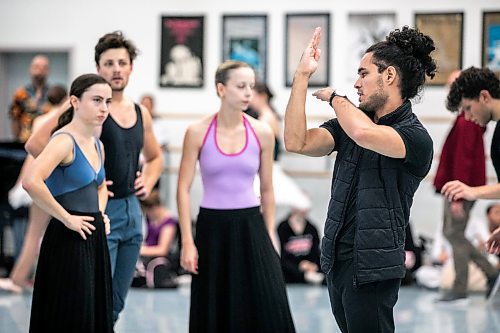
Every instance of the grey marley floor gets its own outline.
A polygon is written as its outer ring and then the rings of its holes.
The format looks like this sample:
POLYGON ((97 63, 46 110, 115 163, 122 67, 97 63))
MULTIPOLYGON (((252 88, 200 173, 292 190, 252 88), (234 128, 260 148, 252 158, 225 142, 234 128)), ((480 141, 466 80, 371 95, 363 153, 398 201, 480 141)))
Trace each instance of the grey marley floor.
MULTIPOLYGON (((472 295, 468 306, 446 306, 434 304, 434 300, 439 296, 438 292, 426 290, 416 287, 402 287, 400 291, 399 300, 395 310, 396 332, 401 333, 500 333, 500 294, 492 302, 488 303, 482 294, 472 295)), ((118 333, 178 333, 188 332, 189 292, 189 285, 171 290, 146 290, 132 289, 129 294, 126 307, 114 330, 118 333)), ((325 333, 340 332, 336 325, 330 309, 326 287, 299 286, 289 285, 287 289, 297 333, 325 333)), ((0 333, 24 333, 28 331, 31 298, 31 294, 15 295, 0 292, 0 333)))

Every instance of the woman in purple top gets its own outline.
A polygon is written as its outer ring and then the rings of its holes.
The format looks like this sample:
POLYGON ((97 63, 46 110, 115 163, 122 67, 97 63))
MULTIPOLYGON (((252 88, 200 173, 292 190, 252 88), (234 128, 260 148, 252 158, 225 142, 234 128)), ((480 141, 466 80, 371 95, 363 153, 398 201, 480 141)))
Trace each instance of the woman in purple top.
POLYGON ((153 190, 146 200, 141 202, 146 217, 147 227, 146 237, 144 243, 141 247, 140 252, 140 257, 166 257, 175 238, 177 227, 177 221, 172 214, 160 201, 158 190, 153 190))
POLYGON ((182 243, 181 264, 184 269, 193 273, 191 289, 190 332, 295 332, 286 294, 279 258, 272 245, 275 209, 272 175, 274 136, 269 126, 244 114, 252 97, 252 89, 255 83, 255 74, 252 68, 244 62, 226 61, 218 67, 215 77, 216 92, 222 102, 217 112, 188 127, 184 140, 183 153, 179 172, 177 196, 182 243), (196 237, 193 241, 192 234, 189 191, 194 177, 198 159, 203 183, 203 196, 196 226, 196 237), (255 195, 253 188, 254 177, 260 175, 260 198, 255 195))
POLYGON ((158 190, 154 189, 148 197, 140 203, 146 217, 147 227, 146 236, 140 250, 140 257, 136 265, 136 270, 132 283, 132 287, 161 288, 172 288, 177 286, 175 279, 178 273, 179 267, 179 258, 178 254, 175 250, 171 251, 173 246, 176 242, 177 227, 178 221, 166 207, 161 203, 158 190))

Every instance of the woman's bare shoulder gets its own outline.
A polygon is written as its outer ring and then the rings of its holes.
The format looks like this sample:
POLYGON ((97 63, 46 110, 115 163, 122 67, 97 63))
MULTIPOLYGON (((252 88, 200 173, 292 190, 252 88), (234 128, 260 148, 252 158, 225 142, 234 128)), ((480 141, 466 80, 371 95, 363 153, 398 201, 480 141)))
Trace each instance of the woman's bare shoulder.
POLYGON ((197 146, 201 146, 204 138, 215 115, 216 114, 210 114, 191 124, 187 127, 185 136, 186 142, 190 142, 193 143, 197 146))
POLYGON ((205 116, 197 121, 195 122, 190 124, 187 128, 187 130, 193 133, 197 133, 206 132, 214 117, 214 113, 209 115, 205 116))

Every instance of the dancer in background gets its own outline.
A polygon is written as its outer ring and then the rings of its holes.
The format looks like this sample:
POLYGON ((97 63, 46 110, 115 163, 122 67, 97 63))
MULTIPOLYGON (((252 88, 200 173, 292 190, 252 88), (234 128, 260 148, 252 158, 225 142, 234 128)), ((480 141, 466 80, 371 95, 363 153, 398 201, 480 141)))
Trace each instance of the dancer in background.
POLYGON ((324 282, 324 274, 320 272, 320 243, 319 234, 315 226, 308 220, 307 215, 308 211, 293 208, 291 213, 279 224, 277 229, 280 242, 280 254, 282 269, 286 283, 304 283, 319 284, 324 282))
MULTIPOLYGON (((256 82, 253 91, 253 95, 248 108, 245 112, 253 117, 258 119, 269 125, 274 135, 275 142, 273 156, 274 161, 273 168, 273 184, 276 206, 283 206, 304 211, 308 211, 311 206, 310 199, 306 196, 304 192, 291 177, 286 174, 281 167, 279 160, 282 149, 282 133, 281 129, 280 118, 271 103, 274 95, 268 86, 264 83, 260 82, 256 82)), ((258 195, 260 190, 260 180, 257 176, 254 183, 254 190, 258 195)))
POLYGON ((11 119, 11 127, 14 137, 20 142, 26 142, 32 132, 32 124, 34 119, 39 116, 48 112, 50 107, 47 103, 48 90, 49 88, 47 81, 50 71, 50 65, 48 57, 41 54, 34 56, 31 62, 29 70, 31 78, 31 82, 25 86, 17 89, 14 94, 9 112, 11 119))
POLYGON ((146 237, 140 250, 140 257, 137 263, 132 286, 136 287, 159 288, 176 286, 175 279, 178 273, 179 264, 179 255, 178 251, 171 251, 177 248, 177 232, 178 220, 172 213, 160 200, 159 189, 154 189, 148 197, 144 200, 141 203, 146 219, 147 227, 146 237))
MULTIPOLYGON (((41 209, 36 204, 32 204, 31 199, 21 185, 21 181, 34 158, 28 154, 22 168, 15 186, 9 192, 9 203, 15 209, 24 206, 30 206, 28 226, 22 242, 22 247, 8 278, 0 279, 0 289, 15 293, 21 293, 23 289, 32 287, 29 277, 38 254, 41 240, 49 221, 49 215, 41 209)), ((65 110, 69 105, 66 87, 55 85, 48 88, 47 99, 51 109, 45 114, 36 117, 33 121, 32 128, 33 132, 37 131, 48 119, 55 114, 59 115, 61 110, 65 110)), ((49 141, 48 131, 45 142, 49 141)))
POLYGON ((140 103, 148 110, 150 114, 152 119, 156 118, 157 116, 155 108, 155 100, 152 94, 146 94, 141 97, 140 103))
MULTIPOLYGON (((481 186, 486 184, 486 168, 483 135, 487 128, 466 120, 464 113, 459 113, 443 145, 434 183, 435 191, 440 193, 443 185, 449 181, 458 180, 470 186, 481 186)), ((459 304, 468 302, 467 290, 469 275, 469 262, 473 262, 485 273, 489 285, 493 285, 497 275, 497 271, 480 251, 469 240, 465 235, 465 231, 469 222, 470 216, 475 200, 460 200, 450 201, 444 196, 443 233, 452 247, 454 274, 454 282, 451 290, 444 293, 437 301, 444 304, 459 304)), ((447 84, 449 88, 460 74, 459 70, 450 73, 447 84)), ((488 297, 492 287, 488 287, 487 292, 488 297)))

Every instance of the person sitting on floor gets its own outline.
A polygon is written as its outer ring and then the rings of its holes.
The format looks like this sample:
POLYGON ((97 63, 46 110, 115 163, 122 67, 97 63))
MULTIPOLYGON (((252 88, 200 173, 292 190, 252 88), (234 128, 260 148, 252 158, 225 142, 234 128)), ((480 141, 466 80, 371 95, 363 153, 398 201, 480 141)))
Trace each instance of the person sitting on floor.
POLYGON ((281 256, 281 265, 286 283, 306 283, 319 284, 324 282, 324 276, 320 271, 320 257, 319 236, 316 228, 306 217, 308 211, 294 208, 289 216, 278 225, 278 235, 280 240, 281 256))
POLYGON ((166 207, 161 203, 158 190, 155 188, 147 199, 141 202, 147 222, 147 230, 145 239, 140 251, 140 256, 136 268, 136 272, 131 286, 136 287, 161 288, 176 287, 175 279, 177 270, 179 266, 179 258, 172 252, 174 252, 178 221, 166 207))

